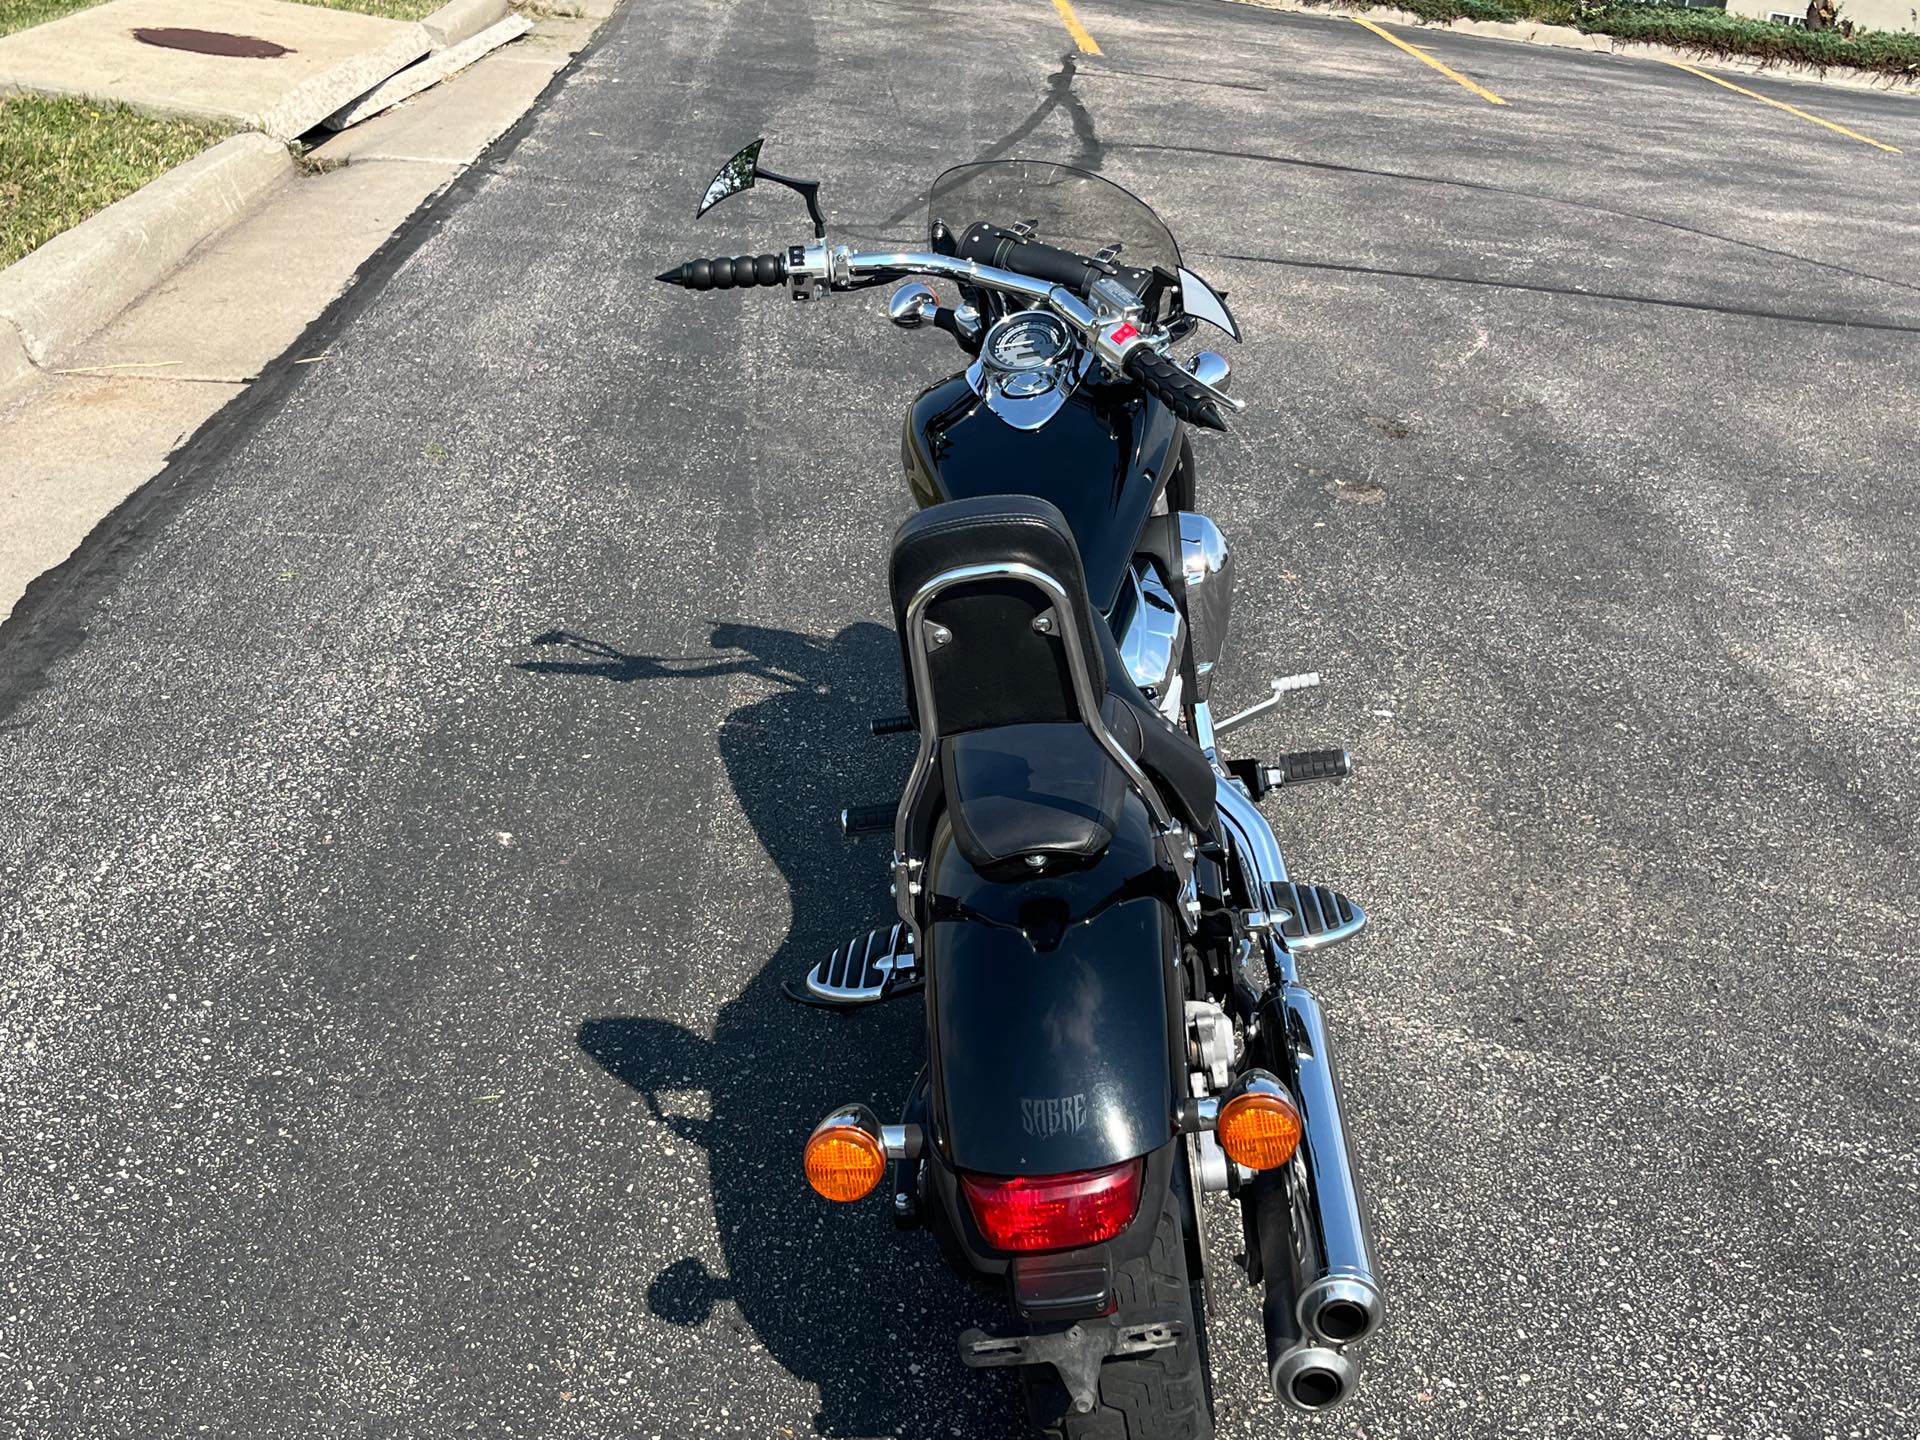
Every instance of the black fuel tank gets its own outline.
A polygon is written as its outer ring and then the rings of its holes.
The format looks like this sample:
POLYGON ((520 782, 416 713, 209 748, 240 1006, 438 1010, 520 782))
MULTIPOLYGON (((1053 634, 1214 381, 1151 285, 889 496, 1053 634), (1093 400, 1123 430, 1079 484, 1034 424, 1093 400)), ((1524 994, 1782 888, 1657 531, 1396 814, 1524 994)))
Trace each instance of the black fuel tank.
POLYGON ((1158 1149, 1172 1138, 1179 1083, 1180 1005, 1177 932, 1143 805, 1129 793, 1114 842, 1099 860, 1085 869, 1008 883, 985 880, 961 856, 943 817, 937 830, 929 862, 933 919, 927 939, 929 1020, 938 1129, 947 1161, 956 1169, 999 1175, 1054 1174, 1101 1167, 1158 1149))
POLYGON ((961 375, 924 390, 907 413, 902 456, 914 497, 922 507, 972 496, 1015 493, 1042 496, 1063 510, 1077 539, 1093 603, 1104 612, 1111 612, 1144 525, 1178 455, 1179 422, 1165 406, 1128 383, 1083 383, 1046 425, 1034 431, 1015 430, 994 414, 961 375))

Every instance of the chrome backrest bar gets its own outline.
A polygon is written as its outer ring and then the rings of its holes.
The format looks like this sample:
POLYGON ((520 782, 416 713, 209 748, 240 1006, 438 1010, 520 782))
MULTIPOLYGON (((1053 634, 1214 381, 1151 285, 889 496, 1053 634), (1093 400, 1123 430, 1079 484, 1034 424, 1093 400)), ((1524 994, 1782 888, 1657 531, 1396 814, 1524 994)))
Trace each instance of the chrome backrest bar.
POLYGON ((1079 627, 1066 621, 1071 601, 1066 588, 1051 574, 1020 562, 994 562, 953 568, 937 574, 912 595, 905 617, 906 641, 919 723, 919 743, 897 813, 894 840, 897 906, 904 920, 915 922, 916 873, 926 858, 911 854, 909 825, 931 776, 941 735, 929 664, 925 616, 928 605, 944 591, 963 584, 1012 579, 1032 585, 1048 598, 1062 618, 1055 636, 1063 644, 1080 719, 1145 804, 1162 836, 1174 828, 1171 812, 1155 786, 1107 728, 1079 627))

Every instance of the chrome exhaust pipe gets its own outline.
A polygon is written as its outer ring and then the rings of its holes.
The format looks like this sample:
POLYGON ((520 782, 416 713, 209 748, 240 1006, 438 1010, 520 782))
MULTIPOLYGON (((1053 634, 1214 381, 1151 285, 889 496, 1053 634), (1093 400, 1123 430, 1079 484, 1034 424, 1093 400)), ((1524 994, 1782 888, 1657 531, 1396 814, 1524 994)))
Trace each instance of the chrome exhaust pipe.
POLYGON ((1308 1334, 1332 1345, 1358 1344, 1376 1332, 1384 1318, 1384 1298, 1376 1277, 1366 1211, 1343 1114, 1325 1017, 1315 997, 1295 980, 1283 985, 1276 1003, 1281 1027, 1276 1033, 1285 1038, 1288 1080, 1302 1112, 1304 1131, 1299 1163, 1305 1167, 1311 1221, 1296 1252, 1301 1266, 1296 1273, 1299 1321, 1308 1334))
POLYGON ((1336 1408, 1350 1398, 1359 1382, 1359 1369, 1350 1357, 1338 1351, 1311 1344, 1301 1344, 1287 1351, 1271 1366, 1270 1375, 1276 1396, 1292 1408, 1305 1413, 1321 1413, 1336 1408))
MULTIPOLYGON (((1269 932, 1264 938, 1279 986, 1262 1005, 1260 1026, 1272 1067, 1289 1085, 1304 1117, 1303 1144, 1291 1165, 1293 1202, 1291 1258, 1298 1324, 1308 1337, 1335 1347, 1360 1343, 1376 1332, 1384 1319, 1384 1298, 1376 1276, 1365 1206, 1345 1122, 1325 1016, 1316 998, 1298 980, 1291 954, 1269 932)), ((1238 854, 1252 898, 1264 906, 1272 903, 1273 886, 1287 880, 1283 856, 1264 817, 1239 787, 1223 778, 1217 786, 1219 813, 1238 854)))
POLYGON ((1262 1174, 1254 1183, 1254 1225, 1264 1287, 1262 1318, 1269 1378, 1276 1400, 1306 1414, 1334 1409, 1353 1393, 1360 1375, 1354 1360, 1339 1350, 1325 1346, 1301 1331, 1299 1298, 1295 1283, 1299 1229, 1293 1165, 1262 1174))

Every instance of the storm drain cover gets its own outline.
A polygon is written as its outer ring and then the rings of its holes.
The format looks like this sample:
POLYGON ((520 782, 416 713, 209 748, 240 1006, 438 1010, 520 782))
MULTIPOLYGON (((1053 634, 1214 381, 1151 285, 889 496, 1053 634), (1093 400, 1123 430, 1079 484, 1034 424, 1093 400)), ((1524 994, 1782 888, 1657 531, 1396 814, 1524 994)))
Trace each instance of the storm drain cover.
POLYGON ((270 59, 293 53, 290 48, 257 37, 187 28, 141 27, 132 32, 137 41, 158 47, 220 57, 270 59))

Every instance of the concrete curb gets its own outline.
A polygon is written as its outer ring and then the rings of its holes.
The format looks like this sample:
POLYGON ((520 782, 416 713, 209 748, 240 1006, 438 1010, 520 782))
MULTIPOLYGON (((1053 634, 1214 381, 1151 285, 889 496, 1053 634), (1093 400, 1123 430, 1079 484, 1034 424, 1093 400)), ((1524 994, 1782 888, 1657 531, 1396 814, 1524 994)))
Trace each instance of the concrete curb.
POLYGON ((530 8, 537 14, 548 14, 562 18, 582 18, 603 21, 611 16, 621 0, 530 0, 530 8))
POLYGON ((511 0, 451 0, 418 23, 428 36, 435 53, 451 48, 488 29, 507 17, 511 11, 511 0))
POLYGON ((1511 22, 1474 21, 1430 22, 1415 14, 1392 7, 1311 4, 1304 0, 1227 0, 1232 3, 1273 10, 1335 18, 1364 17, 1377 22, 1417 28, 1443 30, 1489 38, 1628 57, 1679 61, 1700 67, 1884 93, 1920 94, 1920 77, 1895 77, 1854 71, 1830 70, 1794 62, 1770 62, 1748 57, 1698 53, 1666 45, 1620 39, 1602 34, 1590 34, 1574 28, 1529 21, 1511 22))
POLYGON ((0 272, 0 389, 60 360, 177 268, 196 247, 228 226, 277 183, 296 171, 286 146, 260 134, 244 134, 226 140, 68 230, 0 272))
POLYGON ((0 320, 0 396, 4 396, 9 387, 25 380, 37 373, 21 337, 10 321, 0 320))
POLYGON ((420 24, 398 26, 392 39, 294 88, 267 109, 246 118, 256 128, 277 139, 290 141, 314 128, 326 118, 430 52, 433 43, 429 32, 420 24))
POLYGON ((534 24, 523 16, 512 15, 498 23, 406 69, 324 121, 326 128, 335 132, 361 122, 465 69, 487 54, 532 30, 534 24))

